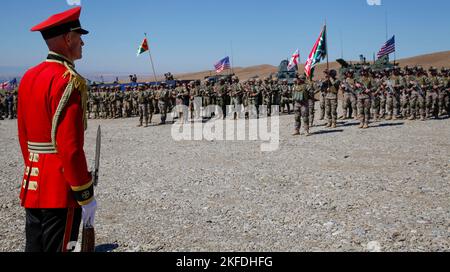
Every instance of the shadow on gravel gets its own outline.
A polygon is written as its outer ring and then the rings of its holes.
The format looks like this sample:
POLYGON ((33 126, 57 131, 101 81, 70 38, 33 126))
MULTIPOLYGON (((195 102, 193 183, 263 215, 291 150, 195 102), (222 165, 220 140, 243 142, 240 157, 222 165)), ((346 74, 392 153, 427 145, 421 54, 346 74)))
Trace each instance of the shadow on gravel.
POLYGON ((335 129, 337 130, 323 130, 315 132, 312 132, 311 135, 318 135, 325 134, 336 133, 340 133, 344 131, 345 130, 339 129, 335 129))
POLYGON ((401 126, 405 124, 406 123, 403 122, 399 123, 388 123, 380 124, 372 126, 373 127, 388 127, 397 126, 401 126))
POLYGON ((348 123, 338 123, 338 126, 343 127, 356 126, 360 124, 359 122, 350 122, 348 123))
POLYGON ((119 246, 120 245, 113 243, 115 244, 102 244, 95 247, 95 252, 110 252, 118 248, 119 246))

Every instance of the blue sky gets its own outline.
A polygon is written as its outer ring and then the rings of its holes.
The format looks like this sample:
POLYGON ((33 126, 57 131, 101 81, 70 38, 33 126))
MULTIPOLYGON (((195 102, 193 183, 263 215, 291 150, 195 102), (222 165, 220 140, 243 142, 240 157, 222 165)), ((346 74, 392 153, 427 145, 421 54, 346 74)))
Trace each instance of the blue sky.
MULTIPOLYGON (((366 0, 318 0, 314 1, 236 0, 221 1, 209 0, 164 0, 130 0, 124 1, 82 0, 83 9, 81 19, 83 27, 92 32, 85 37, 84 58, 77 63, 78 71, 87 74, 126 74, 130 73, 151 74, 148 54, 136 57, 137 49, 144 36, 144 32, 148 32, 153 60, 158 74, 170 71, 174 73, 211 70, 215 62, 227 55, 232 56, 234 66, 249 66, 261 64, 278 65, 283 58, 287 58, 298 48, 304 62, 320 32, 326 18, 328 27, 329 59, 334 60, 341 57, 342 45, 345 59, 358 59, 359 54, 364 54, 370 60, 386 40, 385 16, 387 12, 389 37, 395 34, 397 43, 397 59, 427 53, 450 50, 450 17, 446 14, 450 9, 450 0, 419 1, 415 0, 382 0, 382 6, 369 6, 366 0)), ((66 0, 1 0, 1 7, 4 12, 0 18, 0 74, 18 72, 41 61, 48 53, 40 34, 29 32, 30 28, 53 14, 70 8, 66 0)))

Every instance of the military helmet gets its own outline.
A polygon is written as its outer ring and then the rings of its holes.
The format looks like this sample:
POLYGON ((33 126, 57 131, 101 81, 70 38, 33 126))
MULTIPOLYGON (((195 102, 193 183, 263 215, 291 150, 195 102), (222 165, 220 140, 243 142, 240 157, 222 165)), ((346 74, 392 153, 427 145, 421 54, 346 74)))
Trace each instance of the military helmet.
POLYGON ((338 74, 337 73, 336 70, 332 69, 327 73, 331 76, 334 77, 338 74))

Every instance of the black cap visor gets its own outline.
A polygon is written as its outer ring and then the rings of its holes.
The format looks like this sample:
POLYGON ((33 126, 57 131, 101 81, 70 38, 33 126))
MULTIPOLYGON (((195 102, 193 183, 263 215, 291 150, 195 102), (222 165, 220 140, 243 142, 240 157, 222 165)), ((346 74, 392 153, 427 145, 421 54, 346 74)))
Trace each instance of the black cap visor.
POLYGON ((73 31, 81 34, 84 35, 89 33, 88 31, 81 28, 81 25, 79 20, 78 20, 67 23, 48 29, 41 31, 43 38, 46 40, 50 39, 69 32, 73 31))

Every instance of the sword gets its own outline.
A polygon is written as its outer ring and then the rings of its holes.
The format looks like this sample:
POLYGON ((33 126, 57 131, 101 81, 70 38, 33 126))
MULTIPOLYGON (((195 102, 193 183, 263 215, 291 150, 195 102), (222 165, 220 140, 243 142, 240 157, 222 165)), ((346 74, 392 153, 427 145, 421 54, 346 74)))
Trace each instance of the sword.
MULTIPOLYGON (((95 231, 94 226, 83 226, 82 235, 82 240, 81 251, 84 252, 94 252, 95 250, 95 231)), ((92 172, 93 174, 94 186, 98 186, 98 181, 100 161, 101 139, 101 128, 99 124, 97 132, 95 156, 94 169, 92 172)))
POLYGON ((97 132, 96 144, 95 157, 93 176, 94 182, 94 186, 97 186, 98 184, 98 179, 100 162, 100 158, 101 142, 101 128, 99 124, 97 132))

